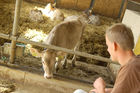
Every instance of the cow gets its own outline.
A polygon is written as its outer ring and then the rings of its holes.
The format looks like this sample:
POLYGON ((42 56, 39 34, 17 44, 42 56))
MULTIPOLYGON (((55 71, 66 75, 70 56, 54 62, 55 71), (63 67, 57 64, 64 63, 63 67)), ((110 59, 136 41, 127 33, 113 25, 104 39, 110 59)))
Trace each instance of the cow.
POLYGON ((50 18, 52 21, 56 20, 63 21, 64 19, 64 15, 61 11, 60 9, 56 8, 54 4, 48 3, 43 10, 43 8, 38 8, 36 9, 41 10, 43 16, 50 18))
MULTIPOLYGON (((44 41, 44 44, 52 45, 60 47, 69 49, 73 49, 76 50, 77 46, 79 46, 82 35, 86 25, 88 22, 87 23, 87 18, 88 18, 86 14, 82 14, 84 15, 76 16, 70 16, 66 18, 65 19, 64 21, 60 23, 55 26, 54 27, 50 32, 48 36, 44 41)), ((67 53, 64 52, 51 49, 46 49, 45 51, 41 52, 39 52, 35 49, 32 48, 30 49, 31 53, 34 52, 40 57, 42 58, 42 62, 44 71, 44 77, 48 79, 53 77, 53 73, 55 70, 55 65, 57 64, 56 71, 57 70, 61 67, 61 61, 67 53), (57 63, 56 62, 56 57, 58 57, 57 63)), ((65 62, 64 64, 66 65, 65 62)), ((73 63, 74 65, 74 62, 73 63)))

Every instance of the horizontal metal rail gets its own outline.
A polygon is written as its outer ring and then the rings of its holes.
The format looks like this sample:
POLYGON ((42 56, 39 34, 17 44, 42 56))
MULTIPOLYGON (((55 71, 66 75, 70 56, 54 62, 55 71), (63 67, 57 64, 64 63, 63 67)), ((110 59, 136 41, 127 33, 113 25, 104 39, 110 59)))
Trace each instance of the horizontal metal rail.
POLYGON ((15 40, 15 41, 27 44, 35 45, 38 46, 50 49, 53 49, 58 51, 62 51, 68 53, 73 54, 84 57, 93 59, 98 60, 104 62, 116 64, 119 64, 116 62, 111 61, 109 58, 107 58, 99 56, 86 53, 72 50, 60 47, 59 47, 52 45, 43 44, 39 42, 32 41, 28 39, 17 37, 4 34, 0 33, 0 37, 3 38, 10 40, 15 40))

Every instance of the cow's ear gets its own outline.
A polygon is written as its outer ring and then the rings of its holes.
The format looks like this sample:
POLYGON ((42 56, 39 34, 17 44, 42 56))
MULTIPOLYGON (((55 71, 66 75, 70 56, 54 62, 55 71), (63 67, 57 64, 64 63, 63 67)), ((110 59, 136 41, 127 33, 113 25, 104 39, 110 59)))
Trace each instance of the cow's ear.
POLYGON ((40 51, 34 48, 30 48, 30 52, 32 55, 33 56, 38 57, 42 57, 43 55, 44 54, 40 51))

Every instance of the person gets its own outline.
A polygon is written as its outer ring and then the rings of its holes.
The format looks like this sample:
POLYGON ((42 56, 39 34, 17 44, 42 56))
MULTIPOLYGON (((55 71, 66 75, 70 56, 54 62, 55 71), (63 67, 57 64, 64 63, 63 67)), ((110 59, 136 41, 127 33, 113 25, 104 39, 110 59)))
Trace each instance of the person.
POLYGON ((140 93, 140 56, 136 56, 133 51, 134 45, 134 39, 133 34, 131 29, 124 24, 120 23, 117 23, 109 28, 106 32, 105 36, 106 40, 106 44, 108 48, 107 50, 109 53, 111 57, 112 61, 119 62, 120 66, 121 66, 119 72, 118 70, 118 75, 117 75, 115 83, 113 88, 107 89, 109 88, 105 88, 105 84, 104 80, 100 77, 98 79, 97 78, 93 84, 94 88, 89 93, 95 92, 96 93, 140 93))

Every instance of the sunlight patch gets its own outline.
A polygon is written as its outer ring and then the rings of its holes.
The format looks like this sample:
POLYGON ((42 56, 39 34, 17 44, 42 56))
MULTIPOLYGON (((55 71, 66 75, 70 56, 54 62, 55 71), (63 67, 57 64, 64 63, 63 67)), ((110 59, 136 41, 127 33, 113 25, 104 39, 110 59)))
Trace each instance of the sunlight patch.
POLYGON ((38 31, 35 29, 28 29, 25 34, 25 37, 33 41, 38 42, 43 42, 45 39, 45 37, 46 39, 48 35, 43 32, 42 30, 38 31))

